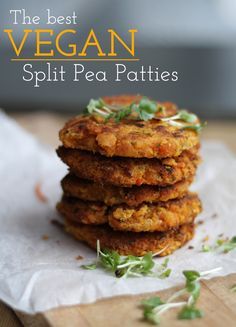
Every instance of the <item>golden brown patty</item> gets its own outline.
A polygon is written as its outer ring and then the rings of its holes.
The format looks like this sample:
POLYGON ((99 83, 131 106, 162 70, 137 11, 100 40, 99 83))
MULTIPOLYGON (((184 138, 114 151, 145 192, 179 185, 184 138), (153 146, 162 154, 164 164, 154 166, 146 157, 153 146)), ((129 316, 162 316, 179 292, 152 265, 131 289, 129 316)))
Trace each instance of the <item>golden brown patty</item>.
POLYGON ((103 224, 107 222, 108 218, 108 207, 98 202, 88 202, 84 201, 74 198, 63 196, 61 200, 57 205, 57 209, 62 215, 70 220, 78 222, 85 224, 103 224))
MULTIPOLYGON (((171 126, 166 122, 161 121, 157 119, 153 119, 148 121, 143 121, 132 119, 125 119, 118 123, 111 120, 104 122, 104 119, 98 116, 88 116, 80 115, 67 122, 64 127, 59 133, 60 139, 65 147, 98 152, 106 156, 117 156, 139 158, 164 158, 168 157, 179 156, 183 151, 191 148, 199 143, 199 138, 197 133, 190 129, 181 129, 178 127, 171 126)), ((136 101, 140 100, 140 97, 134 96, 116 96, 103 98, 106 103, 113 105, 122 105, 126 106, 136 101)), ((177 106, 171 102, 161 103, 166 108, 165 113, 157 113, 156 118, 168 117, 177 113, 177 106)))
POLYGON ((175 183, 184 179, 187 179, 195 174, 196 168, 200 160, 197 154, 198 147, 195 147, 190 150, 183 152, 180 156, 172 158, 167 158, 162 160, 156 159, 146 159, 122 158, 118 157, 110 158, 89 152, 61 147, 58 148, 57 152, 62 161, 67 164, 76 175, 81 178, 92 180, 97 182, 129 187, 133 185, 137 185, 139 186, 143 184, 164 186, 175 183))
POLYGON ((98 224, 96 225, 107 223, 115 230, 138 232, 144 232, 165 231, 180 226, 180 225, 193 222, 195 217, 201 212, 201 203, 197 195, 193 193, 191 193, 180 199, 170 200, 166 202, 159 202, 155 204, 142 204, 137 207, 131 207, 124 205, 112 207, 108 207, 104 204, 93 202, 88 202, 72 198, 63 197, 57 207, 60 213, 69 220, 85 224, 98 224))
POLYGON ((160 202, 156 204, 142 204, 136 208, 129 207, 125 205, 117 207, 109 213, 108 221, 110 226, 115 230, 139 232, 147 231, 151 232, 158 231, 165 231, 187 223, 192 223, 197 215, 201 212, 201 203, 197 195, 193 193, 191 193, 180 199, 170 200, 166 202, 160 202))
POLYGON ((104 225, 100 226, 95 226, 78 224, 67 221, 66 224, 66 231, 71 234, 77 239, 84 242, 94 249, 96 249, 97 240, 99 240, 102 249, 108 249, 117 251, 120 255, 129 255, 142 256, 149 252, 156 253, 163 250, 158 256, 165 256, 170 254, 174 251, 182 246, 194 236, 194 224, 188 224, 182 225, 178 230, 171 230, 165 233, 157 232, 149 233, 145 232, 141 233, 124 232, 114 231, 108 226, 104 225))
POLYGON ((186 195, 188 189, 194 177, 190 177, 189 179, 181 181, 169 186, 164 187, 145 185, 139 186, 135 186, 128 188, 119 187, 107 184, 103 184, 79 178, 72 174, 68 174, 68 175, 64 177, 61 183, 65 195, 78 198, 82 200, 91 201, 95 201, 104 202, 106 205, 111 206, 124 203, 130 206, 136 206, 144 202, 153 203, 160 201, 167 201, 176 198, 180 198, 186 195))

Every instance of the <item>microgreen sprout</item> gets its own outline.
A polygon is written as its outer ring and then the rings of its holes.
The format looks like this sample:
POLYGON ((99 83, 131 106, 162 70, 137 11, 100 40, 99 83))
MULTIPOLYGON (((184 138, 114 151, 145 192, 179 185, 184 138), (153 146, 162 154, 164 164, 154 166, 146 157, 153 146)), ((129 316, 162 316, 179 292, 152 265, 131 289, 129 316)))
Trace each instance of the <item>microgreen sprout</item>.
POLYGON ((170 121, 181 120, 185 122, 192 123, 196 122, 197 120, 197 116, 191 113, 190 113, 186 110, 179 110, 179 111, 176 115, 160 119, 163 121, 170 121))
POLYGON ((228 240, 229 239, 219 239, 217 240, 215 245, 212 246, 205 244, 202 246, 202 252, 214 252, 223 253, 227 253, 235 249, 236 249, 236 236, 233 236, 232 238, 228 240))
POLYGON ((112 105, 105 103, 103 99, 91 99, 88 104, 86 110, 85 114, 96 115, 101 116, 107 123, 111 118, 117 123, 126 118, 138 119, 140 120, 147 121, 152 119, 156 119, 167 123, 172 126, 178 127, 182 129, 191 129, 199 133, 206 123, 202 124, 198 122, 197 116, 191 113, 186 110, 179 110, 175 115, 167 117, 157 117, 156 113, 166 114, 166 108, 157 102, 153 101, 146 97, 142 97, 139 102, 134 102, 127 106, 112 105))
POLYGON ((102 115, 104 114, 102 108, 103 110, 104 105, 104 101, 100 98, 98 99, 90 99, 89 104, 87 106, 87 111, 89 114, 93 114, 96 113, 102 115))
POLYGON ((151 119, 154 118, 155 114, 158 110, 157 103, 148 99, 149 98, 143 97, 140 101, 140 102, 136 104, 136 103, 131 104, 130 109, 131 107, 131 110, 137 113, 139 118, 142 120, 146 121, 151 119))
POLYGON ((133 103, 128 106, 114 106, 106 104, 102 99, 96 99, 98 100, 91 99, 87 107, 87 113, 91 114, 96 114, 102 116, 107 121, 113 119, 118 123, 123 119, 129 116, 133 113, 136 113, 138 118, 145 121, 153 118, 155 114, 158 110, 162 111, 164 107, 158 106, 156 102, 152 101, 145 97, 144 97, 137 103, 133 103))
POLYGON ((100 243, 98 239, 97 244, 97 257, 96 262, 87 265, 83 265, 82 268, 90 270, 93 270, 99 267, 103 268, 108 271, 113 272, 117 278, 124 277, 132 276, 137 277, 146 276, 157 277, 161 279, 169 277, 172 270, 168 268, 168 263, 169 259, 165 259, 160 265, 156 265, 153 258, 161 253, 165 248, 158 252, 154 254, 148 253, 141 257, 133 256, 132 255, 124 256, 119 255, 116 251, 108 250, 105 249, 103 250, 100 249, 100 243))
POLYGON ((160 324, 160 317, 164 312, 169 310, 169 309, 181 307, 182 308, 178 315, 178 319, 191 319, 200 318, 203 316, 203 312, 196 307, 196 303, 200 295, 200 287, 201 289, 200 280, 208 275, 217 272, 222 268, 216 268, 208 271, 202 272, 191 270, 182 271, 185 278, 185 288, 181 289, 175 293, 166 301, 161 300, 160 297, 153 297, 142 301, 144 319, 154 324, 160 324), (184 296, 184 295, 188 295, 188 297, 185 301, 173 302, 177 299, 184 296))
POLYGON ((183 129, 191 129, 197 131, 195 132, 200 132, 202 129, 206 124, 206 122, 202 123, 198 123, 198 121, 197 116, 185 110, 180 110, 176 115, 168 117, 162 118, 161 117, 161 121, 163 121, 167 122, 172 126, 179 127, 183 129))

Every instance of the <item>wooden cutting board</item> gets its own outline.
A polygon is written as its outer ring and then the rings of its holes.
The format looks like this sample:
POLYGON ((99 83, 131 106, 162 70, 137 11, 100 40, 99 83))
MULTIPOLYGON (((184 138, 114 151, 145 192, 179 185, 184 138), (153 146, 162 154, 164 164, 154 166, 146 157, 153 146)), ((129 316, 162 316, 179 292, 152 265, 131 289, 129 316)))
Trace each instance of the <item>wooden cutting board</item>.
MULTIPOLYGON (((46 326, 55 327, 102 327, 106 326, 113 327, 142 327, 150 325, 142 320, 142 311, 140 305, 141 299, 158 294, 162 299, 167 299, 178 287, 159 292, 150 294, 135 296, 127 296, 115 297, 108 299, 98 301, 92 304, 67 307, 51 310, 39 315, 33 316, 24 315, 20 313, 16 313, 23 325, 29 327, 42 327, 46 326)), ((164 327, 174 326, 172 327, 186 326, 190 324, 191 327, 222 327, 224 326, 231 327, 236 327, 236 292, 232 292, 230 289, 236 282, 236 273, 226 277, 214 278, 210 280, 201 282, 202 286, 201 295, 198 302, 198 307, 204 310, 205 315, 204 318, 188 321, 178 320, 176 318, 178 310, 172 310, 162 316, 161 326, 164 327)))

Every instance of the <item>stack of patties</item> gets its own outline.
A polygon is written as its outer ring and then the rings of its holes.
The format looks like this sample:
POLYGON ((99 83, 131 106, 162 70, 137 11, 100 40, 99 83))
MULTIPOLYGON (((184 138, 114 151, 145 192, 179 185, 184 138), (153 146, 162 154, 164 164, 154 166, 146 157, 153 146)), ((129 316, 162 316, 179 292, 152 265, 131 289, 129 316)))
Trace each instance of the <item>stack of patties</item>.
POLYGON ((56 207, 65 219, 65 229, 77 239, 86 243, 95 250, 99 239, 101 248, 115 250, 121 254, 126 255, 130 254, 140 256, 148 252, 160 252, 161 256, 168 255, 191 239, 194 234, 194 219, 201 211, 201 203, 196 193, 189 192, 188 189, 194 178, 199 161, 199 132, 201 125, 196 116, 184 110, 178 110, 177 106, 172 103, 159 103, 140 96, 116 96, 90 101, 87 107, 87 113, 76 117, 67 122, 60 132, 60 139, 63 144, 56 152, 65 164, 69 166, 69 173, 62 181, 63 197, 56 207))

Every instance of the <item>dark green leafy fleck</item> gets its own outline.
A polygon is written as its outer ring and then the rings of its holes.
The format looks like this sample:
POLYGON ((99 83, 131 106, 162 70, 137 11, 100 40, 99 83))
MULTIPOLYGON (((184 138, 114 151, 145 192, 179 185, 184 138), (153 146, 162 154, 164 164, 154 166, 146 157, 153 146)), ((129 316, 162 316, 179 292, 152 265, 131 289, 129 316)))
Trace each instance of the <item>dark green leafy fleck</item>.
POLYGON ((224 239, 219 239, 217 240, 215 245, 214 246, 204 245, 202 247, 202 251, 205 252, 209 252, 211 251, 216 252, 227 253, 235 249, 236 249, 236 236, 233 236, 230 240, 224 239))
POLYGON ((97 265, 95 264, 90 264, 86 265, 82 265, 81 267, 88 270, 93 270, 97 268, 97 265))
POLYGON ((123 119, 127 117, 131 114, 131 108, 129 107, 122 109, 115 114, 112 115, 114 115, 113 118, 114 118, 116 123, 120 122, 123 119))
POLYGON ((162 272, 159 276, 160 279, 164 279, 169 277, 172 271, 171 269, 166 269, 166 270, 162 272))
POLYGON ((202 252, 209 252, 213 249, 208 245, 204 244, 203 246, 202 244, 202 252))

